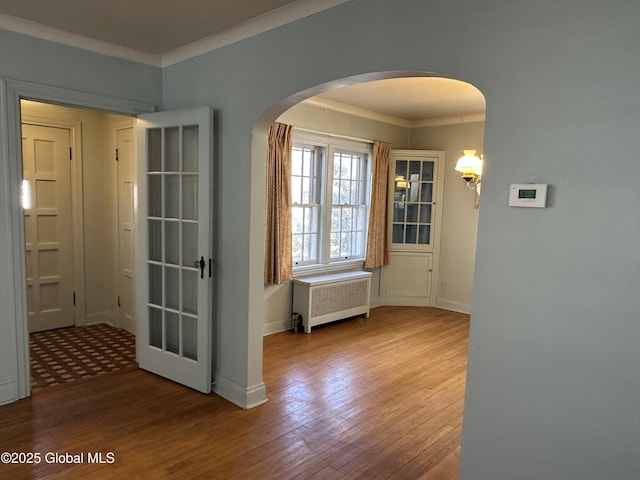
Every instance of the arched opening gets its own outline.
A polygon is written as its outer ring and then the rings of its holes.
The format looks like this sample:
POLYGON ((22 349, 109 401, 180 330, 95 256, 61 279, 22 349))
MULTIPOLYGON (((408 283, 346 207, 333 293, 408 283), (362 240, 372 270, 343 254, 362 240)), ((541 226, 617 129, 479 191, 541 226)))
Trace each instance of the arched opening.
MULTIPOLYGON (((267 387, 279 393, 272 400, 291 406, 290 416, 304 415, 304 420, 322 424, 322 415, 337 415, 350 411, 344 423, 349 432, 358 431, 360 417, 349 415, 354 410, 383 411, 393 389, 403 398, 413 398, 407 411, 415 414, 416 422, 408 425, 401 401, 384 419, 405 431, 418 443, 427 443, 429 428, 439 429, 446 416, 451 425, 431 454, 445 458, 441 468, 454 473, 458 468, 464 386, 466 374, 466 344, 473 278, 477 224, 476 193, 468 189, 454 168, 464 149, 483 151, 485 97, 474 87, 459 81, 417 72, 375 74, 375 82, 369 78, 351 78, 320 86, 284 100, 267 111, 255 126, 253 141, 254 166, 266 157, 266 138, 269 126, 275 121, 289 124, 298 129, 353 139, 389 141, 396 150, 441 150, 445 155, 443 207, 438 267, 440 271, 434 274, 433 294, 428 303, 435 308, 387 307, 381 269, 374 270, 371 293, 372 306, 382 306, 372 314, 371 329, 367 328, 367 321, 351 321, 315 333, 324 346, 314 358, 314 342, 285 334, 265 337, 263 354, 267 387), (411 338, 410 344, 401 343, 391 346, 391 341, 379 344, 369 335, 375 323, 394 323, 400 315, 403 320, 394 325, 404 328, 403 322, 422 326, 401 338, 411 338), (368 117, 364 105, 381 105, 404 89, 396 101, 408 100, 404 122, 381 109, 368 117), (438 356, 426 354, 432 347, 429 342, 446 342, 452 347, 446 354, 454 368, 439 368, 444 364, 438 356), (447 85, 451 89, 450 105, 433 106, 430 114, 427 106, 411 110, 424 99, 445 97, 447 85), (362 98, 361 110, 344 108, 344 99, 362 98), (283 367, 276 352, 286 344, 289 366, 283 367), (464 91, 472 96, 467 104, 481 105, 481 111, 465 109, 464 91), (401 82, 384 92, 384 80, 401 82), (377 352, 371 355, 358 353, 364 345, 377 352), (427 335, 419 329, 426 324, 431 333, 427 335), (451 337, 441 337, 442 332, 457 332, 451 337), (367 97, 375 96, 375 102, 367 104, 367 97), (430 428, 420 426, 427 417, 430 428), (436 80, 430 85, 422 80, 436 80), (405 375, 395 376, 401 370, 405 375), (346 85, 355 85, 341 90, 346 85)), ((262 308, 265 334, 282 331, 291 317, 292 281, 278 286, 265 286, 262 308)), ((395 332, 392 327, 381 335, 393 338, 395 332)))
MULTIPOLYGON (((432 288, 434 294, 429 305, 465 313, 470 313, 477 225, 477 193, 468 191, 454 170, 455 162, 465 148, 483 151, 485 98, 478 89, 468 83, 427 72, 383 72, 346 78, 311 88, 283 100, 266 111, 255 125, 253 135, 253 161, 263 162, 266 155, 266 135, 271 124, 275 121, 291 124, 296 129, 371 141, 382 140, 390 142, 394 149, 440 150, 445 153, 444 188, 443 211, 440 225, 442 240, 432 288)), ((265 287, 263 311, 265 316, 265 334, 280 331, 291 317, 291 286, 279 287, 265 287)), ((372 290, 373 306, 382 305, 380 271, 373 271, 372 290)))

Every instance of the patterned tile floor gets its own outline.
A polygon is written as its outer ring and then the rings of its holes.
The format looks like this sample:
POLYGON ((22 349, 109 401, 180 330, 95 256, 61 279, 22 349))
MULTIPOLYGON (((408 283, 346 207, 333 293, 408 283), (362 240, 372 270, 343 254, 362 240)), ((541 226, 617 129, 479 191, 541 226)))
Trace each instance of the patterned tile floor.
POLYGON ((131 367, 137 366, 135 359, 135 337, 127 331, 104 324, 98 324, 80 327, 72 327, 34 333, 30 334, 32 392, 36 392, 48 387, 74 381, 131 367))

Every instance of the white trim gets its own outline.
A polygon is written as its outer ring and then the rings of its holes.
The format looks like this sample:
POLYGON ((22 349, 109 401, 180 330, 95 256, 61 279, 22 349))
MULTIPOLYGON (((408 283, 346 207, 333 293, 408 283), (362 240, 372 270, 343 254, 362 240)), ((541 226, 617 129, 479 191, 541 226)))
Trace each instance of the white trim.
POLYGON ((323 98, 313 97, 302 102, 303 104, 326 109, 346 114, 394 125, 407 128, 411 128, 413 124, 411 121, 394 116, 382 114, 366 109, 323 98))
POLYGON ((31 392, 29 358, 29 338, 27 326, 26 272, 25 267, 24 217, 19 200, 19 189, 22 177, 21 164, 17 159, 22 159, 20 125, 21 121, 20 102, 22 98, 43 102, 63 104, 72 107, 89 108, 102 111, 133 115, 154 110, 154 105, 74 91, 14 80, 0 79, 0 112, 4 111, 7 115, 0 115, 0 145, 4 145, 0 152, 0 173, 7 165, 8 173, 5 178, 7 195, 12 200, 7 207, 10 220, 10 245, 6 246, 10 256, 8 268, 12 273, 15 281, 11 287, 15 302, 8 307, 13 309, 14 330, 7 333, 15 332, 17 396, 14 400, 29 396, 31 392))
POLYGON ((292 330, 292 322, 290 318, 288 319, 282 319, 266 323, 263 326, 263 336, 268 336, 274 334, 292 330))
POLYGON ((177 48, 162 55, 161 66, 166 67, 224 47, 271 30, 342 4, 351 0, 299 0, 267 13, 224 31, 182 47, 177 48))
POLYGON ((436 299, 433 303, 433 307, 439 308, 460 313, 469 314, 471 313, 471 304, 465 304, 456 302, 452 302, 445 300, 436 299))
POLYGON ((413 128, 472 123, 485 121, 485 113, 468 114, 437 118, 432 118, 412 121, 394 116, 382 114, 366 109, 323 98, 313 97, 302 102, 301 103, 314 107, 321 108, 366 119, 407 128, 413 128))
POLYGON ((9 382, 5 382, 0 384, 0 405, 1 405, 15 401, 16 397, 16 386, 15 382, 11 381, 9 382))
POLYGON ((0 14, 0 28, 9 31, 57 43, 90 51, 97 53, 150 65, 158 67, 162 67, 162 59, 161 55, 144 52, 117 45, 85 36, 72 33, 59 29, 38 23, 4 14, 0 14))
POLYGON ((238 406, 244 409, 249 409, 263 404, 268 401, 266 394, 266 385, 262 382, 252 387, 245 387, 222 375, 218 375, 215 382, 212 386, 212 391, 218 395, 224 398, 238 406))
POLYGON ((0 14, 0 29, 6 30, 65 45, 83 49, 97 53, 159 67, 167 67, 269 31, 290 23, 345 3, 351 0, 299 0, 284 6, 219 33, 215 34, 192 43, 161 54, 146 52, 121 46, 59 29, 5 14, 0 14))
POLYGON ((113 314, 107 311, 105 312, 94 313, 87 315, 85 321, 84 325, 108 324, 116 328, 120 328, 114 322, 113 314))

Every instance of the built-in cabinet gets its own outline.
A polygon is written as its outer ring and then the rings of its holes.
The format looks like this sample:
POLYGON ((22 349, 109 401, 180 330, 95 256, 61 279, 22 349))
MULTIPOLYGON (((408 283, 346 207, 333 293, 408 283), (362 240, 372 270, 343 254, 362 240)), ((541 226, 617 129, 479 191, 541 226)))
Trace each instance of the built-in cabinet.
POLYGON ((386 305, 401 305, 430 306, 435 295, 433 285, 437 285, 437 274, 442 206, 444 171, 444 152, 425 150, 392 150, 391 157, 388 202, 389 219, 390 263, 382 268, 381 277, 381 296, 386 305))

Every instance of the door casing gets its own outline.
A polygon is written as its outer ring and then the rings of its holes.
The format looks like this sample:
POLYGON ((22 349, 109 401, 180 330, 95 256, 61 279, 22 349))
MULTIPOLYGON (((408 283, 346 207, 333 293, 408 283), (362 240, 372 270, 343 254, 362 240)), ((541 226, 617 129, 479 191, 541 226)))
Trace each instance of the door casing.
POLYGON ((0 403, 7 403, 31 395, 29 356, 29 337, 27 325, 27 305, 24 224, 23 212, 19 202, 20 188, 22 176, 21 127, 21 115, 20 100, 24 99, 134 116, 155 111, 154 104, 125 100, 13 80, 5 80, 0 82, 0 104, 6 108, 6 117, 0 116, 0 144, 6 145, 5 149, 0 150, 0 159, 8 168, 6 183, 8 197, 14 200, 9 203, 10 241, 8 247, 10 261, 8 267, 14 280, 13 285, 9 285, 8 295, 16 301, 7 307, 12 310, 7 316, 14 325, 0 325, 1 329, 6 330, 15 335, 15 351, 6 354, 14 357, 12 381, 3 388, 3 396, 0 403))

